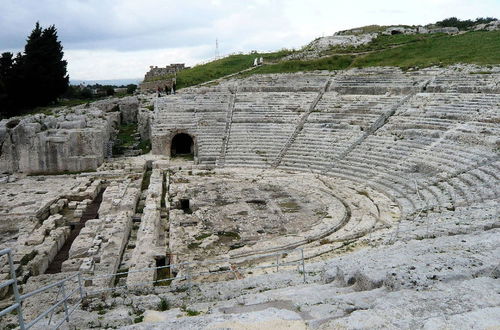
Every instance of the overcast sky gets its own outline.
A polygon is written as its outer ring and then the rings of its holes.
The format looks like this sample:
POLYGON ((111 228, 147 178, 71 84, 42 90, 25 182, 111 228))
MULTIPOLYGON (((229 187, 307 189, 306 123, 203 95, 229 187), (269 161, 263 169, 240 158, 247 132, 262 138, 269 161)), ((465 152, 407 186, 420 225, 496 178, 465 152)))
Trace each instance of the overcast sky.
POLYGON ((170 63, 184 63, 192 65, 213 59, 215 51, 215 39, 219 39, 219 51, 221 55, 254 50, 266 51, 284 48, 299 48, 316 37, 330 35, 337 31, 372 24, 386 25, 393 24, 426 24, 452 16, 464 19, 488 16, 500 16, 500 0, 418 0, 412 1, 394 0, 234 0, 6 0, 0 0, 0 51, 22 51, 27 37, 38 20, 44 27, 55 25, 64 48, 70 78, 83 80, 141 78, 151 65, 164 66, 170 63))

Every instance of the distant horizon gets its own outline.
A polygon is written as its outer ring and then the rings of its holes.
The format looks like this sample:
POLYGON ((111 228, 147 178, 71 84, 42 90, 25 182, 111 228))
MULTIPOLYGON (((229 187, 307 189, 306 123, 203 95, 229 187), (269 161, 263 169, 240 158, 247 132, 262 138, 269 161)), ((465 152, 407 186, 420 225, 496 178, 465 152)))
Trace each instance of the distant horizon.
POLYGON ((79 85, 83 83, 85 85, 93 85, 97 84, 104 85, 110 85, 119 86, 123 85, 134 84, 138 85, 144 79, 140 78, 135 78, 113 79, 96 79, 92 80, 76 79, 71 79, 70 77, 70 85, 79 85))
POLYGON ((368 1, 313 0, 308 2, 297 0, 259 0, 237 1, 220 0, 159 2, 152 0, 135 1, 131 0, 112 1, 90 0, 83 1, 75 0, 58 1, 48 0, 0 0, 0 52, 9 51, 15 53, 22 51, 28 36, 38 20, 42 27, 55 26, 68 64, 67 69, 72 81, 137 80, 123 77, 143 77, 151 66, 164 67, 172 63, 184 63, 188 66, 204 63, 217 57, 239 52, 248 53, 254 50, 265 52, 283 49, 298 49, 318 37, 331 35, 338 31, 369 25, 424 25, 451 17, 462 19, 472 19, 491 16, 500 12, 500 0, 426 0, 410 2, 403 2, 396 0, 368 1))

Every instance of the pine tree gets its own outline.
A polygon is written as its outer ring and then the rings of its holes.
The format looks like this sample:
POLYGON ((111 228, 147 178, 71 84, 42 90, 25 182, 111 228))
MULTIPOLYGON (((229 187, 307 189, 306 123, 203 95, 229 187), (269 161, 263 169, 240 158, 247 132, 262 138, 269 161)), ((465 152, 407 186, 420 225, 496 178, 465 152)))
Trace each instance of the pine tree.
POLYGON ((57 36, 57 31, 54 25, 42 30, 38 22, 28 38, 22 60, 21 70, 23 78, 26 95, 27 105, 32 106, 46 105, 56 100, 58 96, 64 93, 68 87, 69 79, 66 68, 68 63, 63 59, 63 48, 57 36))
POLYGON ((6 110, 9 106, 9 91, 12 87, 12 83, 14 67, 14 63, 13 54, 8 52, 6 52, 1 54, 0 59, 0 107, 0 111, 6 112, 6 110))

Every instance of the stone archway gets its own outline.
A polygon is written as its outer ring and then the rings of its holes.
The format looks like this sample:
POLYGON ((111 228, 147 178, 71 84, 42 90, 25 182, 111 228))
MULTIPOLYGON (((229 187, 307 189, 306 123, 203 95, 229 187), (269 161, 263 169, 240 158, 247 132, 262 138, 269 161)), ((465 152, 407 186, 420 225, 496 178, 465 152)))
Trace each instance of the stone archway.
POLYGON ((188 156, 194 157, 194 139, 189 134, 183 133, 179 133, 174 135, 171 141, 170 148, 170 157, 183 156, 188 156))

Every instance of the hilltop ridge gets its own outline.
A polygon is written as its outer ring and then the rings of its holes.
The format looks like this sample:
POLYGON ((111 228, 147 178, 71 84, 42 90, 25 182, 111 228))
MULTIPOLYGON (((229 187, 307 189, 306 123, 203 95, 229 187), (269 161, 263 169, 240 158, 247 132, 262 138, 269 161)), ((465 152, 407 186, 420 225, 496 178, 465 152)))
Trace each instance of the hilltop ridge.
POLYGON ((268 73, 286 73, 324 70, 328 71, 376 66, 395 66, 405 70, 436 66, 446 66, 455 64, 500 65, 500 21, 492 19, 483 23, 485 19, 481 19, 479 24, 474 25, 465 30, 452 26, 445 27, 437 23, 424 26, 415 26, 403 25, 385 26, 371 25, 338 32, 330 36, 318 38, 298 50, 283 49, 275 52, 253 52, 246 54, 235 54, 184 70, 177 75, 177 87, 182 88, 196 85, 245 71, 240 76, 244 77, 255 74, 268 73), (253 67, 254 59, 258 57, 262 57, 264 61, 263 65, 253 67))

